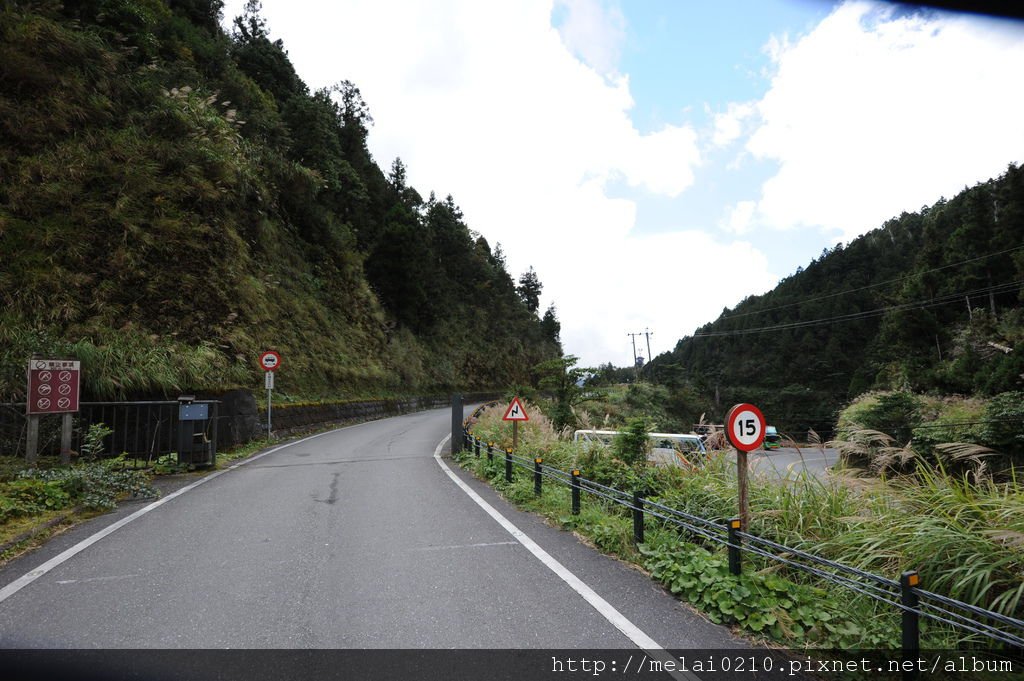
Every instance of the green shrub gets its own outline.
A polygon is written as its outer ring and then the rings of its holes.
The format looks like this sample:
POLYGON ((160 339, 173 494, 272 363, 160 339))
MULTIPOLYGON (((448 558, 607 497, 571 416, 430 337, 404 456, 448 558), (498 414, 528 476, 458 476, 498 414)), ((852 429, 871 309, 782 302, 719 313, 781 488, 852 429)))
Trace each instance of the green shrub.
POLYGON ((847 643, 860 631, 848 622, 834 622, 841 609, 827 597, 827 592, 794 583, 774 574, 748 571, 737 577, 728 571, 728 560, 724 553, 712 553, 705 548, 679 541, 671 541, 653 546, 644 544, 640 549, 644 557, 644 566, 675 595, 700 608, 715 623, 732 623, 757 634, 770 635, 777 640, 792 640, 833 644, 847 643))
POLYGON ((919 397, 907 391, 898 391, 889 393, 883 393, 878 396, 877 401, 864 412, 862 425, 866 428, 879 431, 893 436, 898 444, 905 443, 911 439, 911 431, 920 421, 920 413, 923 403, 919 397))
POLYGON ((627 555, 632 552, 633 530, 631 519, 617 516, 605 516, 595 523, 587 526, 585 532, 599 549, 603 551, 620 555, 627 555))
POLYGON ((647 455, 650 450, 649 428, 646 420, 642 418, 633 418, 627 423, 626 428, 615 437, 612 446, 612 451, 616 457, 631 466, 646 465, 647 455))
POLYGON ((23 471, 17 480, 7 485, 22 485, 27 489, 37 489, 41 486, 45 490, 43 504, 37 507, 41 510, 48 508, 61 508, 72 503, 79 503, 89 510, 104 511, 113 509, 119 499, 127 496, 138 497, 156 497, 156 491, 150 486, 147 476, 141 471, 116 469, 102 462, 63 468, 43 470, 31 469, 23 471))
POLYGON ((65 507, 69 504, 71 496, 59 481, 46 481, 34 479, 19 479, 0 485, 0 522, 16 517, 22 517, 40 514, 49 510, 57 510, 65 507))
POLYGON ((1000 393, 990 400, 985 410, 985 424, 981 434, 983 443, 1003 453, 1019 466, 1024 464, 1024 391, 1000 393))
POLYGON ((99 422, 90 425, 87 432, 83 438, 79 453, 82 461, 94 461, 102 456, 104 452, 104 439, 115 432, 103 423, 99 422))

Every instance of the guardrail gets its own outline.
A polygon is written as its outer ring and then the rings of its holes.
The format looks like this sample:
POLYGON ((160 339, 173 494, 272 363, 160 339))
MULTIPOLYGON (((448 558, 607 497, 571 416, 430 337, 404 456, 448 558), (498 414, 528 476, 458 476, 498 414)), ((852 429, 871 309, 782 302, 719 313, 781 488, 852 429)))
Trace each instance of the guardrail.
POLYGON ((841 564, 740 530, 740 521, 735 517, 722 522, 696 516, 646 498, 641 492, 628 492, 585 479, 579 470, 566 471, 546 465, 541 458, 528 459, 515 454, 511 448, 500 450, 476 437, 464 425, 462 446, 480 457, 484 449, 490 461, 498 451, 504 457, 505 481, 512 483, 516 466, 533 474, 535 495, 542 495, 544 478, 571 487, 572 513, 578 516, 583 493, 626 508, 632 512, 634 543, 644 543, 644 518, 650 516, 665 524, 681 529, 699 541, 710 542, 727 548, 731 574, 740 575, 743 568, 743 554, 751 554, 810 574, 896 608, 902 613, 902 647, 905 659, 914 659, 920 651, 920 622, 922 618, 942 623, 1001 644, 1016 655, 1024 655, 1024 621, 925 590, 917 571, 905 571, 895 580, 841 564))

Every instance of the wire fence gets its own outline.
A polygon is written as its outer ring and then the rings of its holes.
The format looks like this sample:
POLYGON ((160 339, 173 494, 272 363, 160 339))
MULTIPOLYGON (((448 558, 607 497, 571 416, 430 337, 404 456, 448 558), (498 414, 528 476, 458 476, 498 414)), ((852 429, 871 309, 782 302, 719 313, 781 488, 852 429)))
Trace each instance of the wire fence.
MULTIPOLYGON (((920 649, 920 622, 922 618, 952 627, 971 636, 1000 644, 1016 655, 1024 654, 1024 621, 928 591, 924 588, 916 571, 907 571, 895 580, 842 564, 741 530, 738 517, 724 522, 700 517, 645 498, 640 492, 629 492, 583 478, 580 470, 566 471, 543 464, 542 459, 528 459, 518 455, 510 448, 500 451, 505 460, 505 482, 513 482, 515 468, 528 469, 534 476, 535 494, 542 494, 544 478, 572 488, 572 512, 579 515, 582 493, 628 509, 633 517, 634 543, 644 543, 644 518, 650 517, 665 525, 683 530, 695 538, 724 547, 729 553, 730 572, 741 575, 744 554, 806 573, 897 609, 902 615, 903 655, 915 655, 920 649)), ((497 449, 472 435, 467 426, 463 432, 463 445, 480 457, 484 448, 492 461, 497 449)))

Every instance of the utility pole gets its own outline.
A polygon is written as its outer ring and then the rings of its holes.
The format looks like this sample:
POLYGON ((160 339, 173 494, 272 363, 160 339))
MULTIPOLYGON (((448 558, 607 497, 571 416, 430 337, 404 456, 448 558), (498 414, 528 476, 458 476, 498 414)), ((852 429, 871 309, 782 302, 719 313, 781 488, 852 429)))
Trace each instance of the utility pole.
POLYGON ((647 361, 650 362, 653 358, 651 353, 650 340, 650 336, 654 334, 651 332, 645 326, 645 330, 644 334, 646 338, 647 344, 647 348, 648 352, 647 361))
POLYGON ((634 369, 636 366, 636 361, 637 357, 636 350, 636 342, 635 337, 644 334, 638 333, 626 333, 631 337, 633 346, 633 363, 634 369))

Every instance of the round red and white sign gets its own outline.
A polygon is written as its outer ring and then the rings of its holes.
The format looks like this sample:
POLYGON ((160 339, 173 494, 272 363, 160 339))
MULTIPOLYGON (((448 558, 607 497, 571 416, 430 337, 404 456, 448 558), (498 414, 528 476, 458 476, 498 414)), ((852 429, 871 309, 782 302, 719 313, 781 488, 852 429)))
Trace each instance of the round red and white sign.
POLYGON ((261 353, 259 361, 262 369, 266 371, 275 371, 280 367, 281 361, 280 354, 272 350, 261 353))
POLYGON ((736 449, 746 452, 752 451, 760 447, 764 440, 766 429, 765 419, 761 411, 752 404, 742 403, 736 405, 730 409, 726 417, 726 433, 730 442, 736 449))

